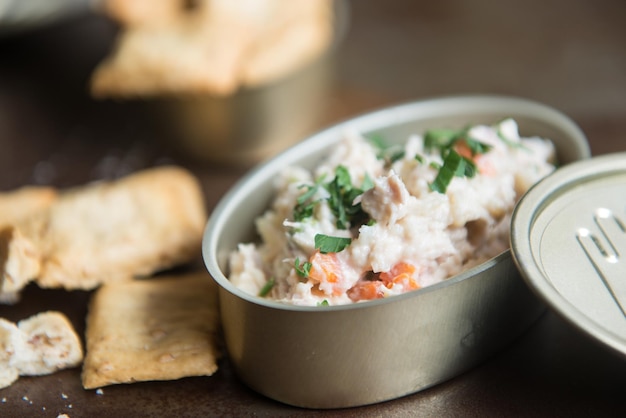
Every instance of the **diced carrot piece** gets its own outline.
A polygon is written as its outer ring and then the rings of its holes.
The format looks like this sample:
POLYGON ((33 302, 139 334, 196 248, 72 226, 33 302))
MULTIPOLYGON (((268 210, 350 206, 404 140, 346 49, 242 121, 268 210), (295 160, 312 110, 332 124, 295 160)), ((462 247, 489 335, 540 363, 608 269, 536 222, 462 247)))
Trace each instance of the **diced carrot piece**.
POLYGON ((311 257, 309 261, 311 264, 311 268, 309 272, 309 278, 314 281, 322 283, 322 282, 337 283, 339 276, 341 267, 337 258, 336 253, 331 253, 323 254, 319 252, 315 252, 311 257))
POLYGON ((311 267, 309 271, 309 280, 318 285, 319 289, 326 294, 330 294, 339 295, 346 291, 345 284, 345 280, 342 280, 344 274, 343 269, 344 267, 335 253, 330 253, 324 254, 317 252, 310 257, 311 267))
POLYGON ((385 285, 380 281, 361 281, 347 291, 348 296, 352 301, 356 302, 364 300, 370 300, 377 299, 383 297, 384 293, 383 289, 385 285))
POLYGON ((387 272, 380 273, 380 278, 385 285, 390 289, 395 284, 401 284, 405 290, 412 290, 420 288, 413 276, 416 270, 414 265, 404 262, 400 262, 393 266, 391 270, 387 272))

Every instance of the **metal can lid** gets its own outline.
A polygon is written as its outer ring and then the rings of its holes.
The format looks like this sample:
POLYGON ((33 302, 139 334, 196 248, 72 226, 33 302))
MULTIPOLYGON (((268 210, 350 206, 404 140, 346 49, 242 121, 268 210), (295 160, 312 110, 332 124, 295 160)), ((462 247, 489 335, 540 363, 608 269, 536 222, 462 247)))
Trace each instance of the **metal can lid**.
POLYGON ((569 164, 560 168, 530 189, 520 200, 513 214, 511 229, 511 248, 514 260, 528 286, 546 302, 548 306, 581 330, 605 345, 626 355, 626 152, 600 156, 569 164))

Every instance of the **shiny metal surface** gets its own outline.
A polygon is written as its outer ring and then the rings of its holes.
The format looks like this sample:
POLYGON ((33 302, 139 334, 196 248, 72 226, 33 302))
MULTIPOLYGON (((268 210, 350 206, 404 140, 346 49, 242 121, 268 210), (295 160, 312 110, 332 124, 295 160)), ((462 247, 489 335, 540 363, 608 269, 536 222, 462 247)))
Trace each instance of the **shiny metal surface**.
POLYGON ((626 318, 623 307, 626 302, 626 293, 624 268, 626 253, 626 233, 623 222, 626 216, 626 152, 597 157, 570 165, 559 170, 530 190, 517 207, 513 217, 511 238, 514 256, 529 286, 553 309, 573 324, 596 340, 626 356, 626 318))
POLYGON ((183 154, 196 160, 225 165, 250 166, 280 151, 293 143, 294 139, 304 136, 318 121, 320 113, 320 105, 330 86, 330 61, 325 57, 290 75, 280 82, 240 91, 231 96, 223 97, 204 96, 163 98, 153 101, 150 105, 155 115, 162 121, 165 133, 183 154))
POLYGON ((276 154, 312 132, 319 123, 323 113, 323 103, 331 89, 333 73, 333 55, 343 40, 349 26, 349 7, 345 0, 336 0, 333 9, 333 38, 327 50, 319 57, 274 82, 243 88, 229 96, 188 95, 159 98, 148 103, 156 119, 160 120, 163 132, 182 154, 194 160, 233 166, 249 167, 276 154))
POLYGON ((566 163, 588 157, 589 151, 585 136, 569 118, 546 106, 521 99, 484 96, 464 96, 443 98, 410 103, 363 115, 316 134, 255 169, 242 179, 217 205, 207 225, 203 246, 203 256, 208 270, 220 286, 220 300, 225 340, 230 358, 237 375, 251 388, 276 400, 293 405, 312 408, 336 408, 368 404, 391 399, 429 387, 455 376, 485 360, 509 343, 537 318, 544 307, 523 284, 508 251, 478 267, 440 284, 393 298, 352 305, 323 308, 289 306, 250 296, 232 286, 225 275, 226 256, 238 243, 254 239, 253 221, 266 208, 272 193, 272 181, 276 173, 290 163, 312 168, 338 140, 343 130, 349 127, 365 133, 374 132, 382 134, 390 142, 403 143, 409 135, 431 127, 461 127, 471 123, 493 123, 510 116, 517 120, 522 134, 550 137, 555 143, 561 163, 566 163))

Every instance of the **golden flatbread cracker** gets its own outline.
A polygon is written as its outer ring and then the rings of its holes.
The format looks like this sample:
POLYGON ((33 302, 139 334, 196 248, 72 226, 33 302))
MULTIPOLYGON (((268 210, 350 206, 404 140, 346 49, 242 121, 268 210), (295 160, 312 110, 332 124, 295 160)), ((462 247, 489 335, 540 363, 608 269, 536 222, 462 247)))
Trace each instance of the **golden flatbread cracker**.
POLYGON ((30 217, 34 214, 46 210, 54 203, 58 196, 57 190, 51 187, 39 186, 27 186, 12 191, 4 192, 0 192, 0 226, 9 224, 13 225, 30 217))
POLYGON ((232 94, 242 86, 253 87, 273 81, 305 65, 321 54, 331 44, 333 9, 331 0, 308 0, 303 2, 290 0, 197 0, 190 2, 164 2, 153 10, 151 1, 134 0, 127 3, 120 0, 106 0, 102 10, 123 26, 112 51, 96 68, 91 78, 91 92, 94 97, 135 97, 185 95, 203 95, 223 96, 232 94))
POLYGON ((238 69, 250 35, 243 23, 223 15, 217 10, 209 10, 210 1, 198 0, 193 10, 184 10, 184 3, 177 3, 178 11, 170 11, 171 16, 161 18, 148 24, 142 19, 132 18, 133 11, 116 9, 117 18, 135 22, 123 28, 110 55, 96 67, 91 79, 91 92, 94 97, 120 96, 125 97, 139 97, 185 93, 224 95, 232 93, 237 87, 238 69))
MULTIPOLYGON (((242 65, 240 77, 242 85, 249 87, 256 87, 279 79, 305 66, 324 53, 331 43, 333 35, 331 3, 323 1, 315 1, 313 2, 302 2, 308 4, 300 13, 294 13, 280 25, 268 25, 266 29, 260 33, 256 41, 250 48, 242 65)), ((291 3, 302 5, 301 1, 291 3)))
POLYGON ((91 80, 91 92, 94 97, 141 97, 187 93, 226 95, 231 93, 237 88, 237 72, 243 52, 241 38, 242 34, 233 27, 223 24, 202 26, 193 22, 182 21, 172 25, 165 31, 159 27, 143 26, 129 30, 121 34, 111 55, 96 67, 91 80))
POLYGON ((149 0, 101 0, 96 5, 97 9, 114 19, 118 22, 126 26, 133 25, 144 25, 159 26, 166 25, 179 18, 180 14, 189 9, 193 8, 194 0, 161 0, 157 1, 149 0))
POLYGON ((92 289, 105 282, 130 280, 134 277, 147 275, 188 262, 199 255, 203 230, 207 219, 202 188, 197 178, 186 169, 170 166, 144 170, 115 181, 94 183, 59 192, 53 203, 44 210, 38 210, 13 225, 0 226, 0 303, 15 303, 18 299, 20 290, 33 279, 43 288, 92 289))
POLYGON ((30 239, 22 234, 19 226, 34 216, 46 211, 58 198, 57 190, 51 187, 39 186, 28 186, 6 192, 0 192, 0 303, 11 304, 19 301, 19 291, 35 278, 40 272, 40 256, 39 252, 30 239))
POLYGON ((240 70, 240 83, 245 86, 253 88, 279 79, 305 66, 324 53, 330 46, 333 36, 333 6, 331 0, 323 0, 300 2, 287 2, 279 0, 267 1, 266 22, 258 22, 254 42, 250 44, 240 70))
POLYGON ((173 380, 190 376, 209 376, 215 373, 218 367, 217 361, 220 356, 218 335, 219 321, 216 286, 207 272, 197 272, 178 277, 168 276, 122 283, 106 284, 96 291, 89 307, 86 335, 86 354, 82 374, 82 384, 86 390, 114 384, 159 380, 173 380))
POLYGON ((38 285, 45 288, 91 289, 105 282, 129 280, 138 276, 146 276, 158 271, 188 262, 199 254, 203 231, 207 218, 202 190, 198 180, 187 170, 177 167, 159 167, 138 172, 116 181, 95 183, 63 192, 57 201, 45 214, 44 218, 34 219, 21 231, 33 241, 42 256, 40 273, 36 279, 38 285))
POLYGON ((41 257, 39 252, 35 247, 31 240, 23 236, 19 229, 13 226, 0 227, 0 303, 7 304, 13 304, 19 301, 21 290, 39 275, 41 268, 41 257))

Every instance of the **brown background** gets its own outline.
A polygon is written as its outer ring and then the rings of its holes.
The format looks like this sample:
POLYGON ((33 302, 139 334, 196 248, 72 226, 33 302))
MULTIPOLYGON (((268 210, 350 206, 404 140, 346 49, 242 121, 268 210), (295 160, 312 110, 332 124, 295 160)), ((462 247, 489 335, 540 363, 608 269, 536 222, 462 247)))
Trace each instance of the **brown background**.
MULTIPOLYGON (((331 61, 331 83, 311 131, 382 106, 440 95, 479 93, 505 94, 530 98, 558 108, 574 119, 587 135, 594 155, 626 150, 626 2, 621 0, 441 1, 350 1, 350 29, 331 61)), ((225 359, 216 375, 208 378, 189 378, 174 382, 143 383, 105 388, 103 395, 81 389, 78 368, 43 377, 21 379, 9 388, 0 390, 0 416, 37 416, 54 417, 63 412, 73 417, 104 416, 605 416, 623 415, 626 410, 626 361, 592 341, 549 311, 519 340, 486 363, 461 376, 420 393, 373 406, 335 411, 309 411, 282 405, 252 392, 239 382, 225 359)), ((109 49, 117 28, 101 17, 86 14, 46 27, 0 38, 0 191, 28 184, 48 184, 65 187, 103 178, 110 178, 163 162, 173 162, 190 168, 201 178, 210 210, 246 168, 221 166, 189 158, 161 135, 143 104, 92 101, 85 90, 90 72, 109 49)), ((30 286, 17 306, 0 308, 0 316, 17 320, 44 309, 58 309, 67 313, 82 333, 89 292, 43 291, 30 286)))

